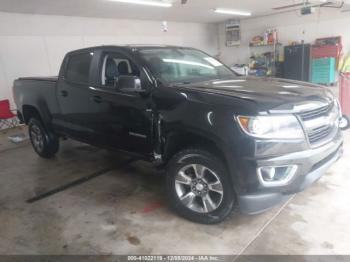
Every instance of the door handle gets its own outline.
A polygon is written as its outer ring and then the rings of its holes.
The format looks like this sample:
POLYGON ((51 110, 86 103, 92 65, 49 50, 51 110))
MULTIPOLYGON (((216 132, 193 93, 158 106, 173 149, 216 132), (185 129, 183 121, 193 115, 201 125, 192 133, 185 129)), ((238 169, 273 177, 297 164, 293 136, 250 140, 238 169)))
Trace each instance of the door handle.
POLYGON ((68 91, 64 90, 63 90, 60 92, 62 97, 67 97, 68 95, 68 91))
POLYGON ((99 96, 94 96, 91 98, 94 102, 98 103, 102 103, 103 101, 103 99, 99 96))

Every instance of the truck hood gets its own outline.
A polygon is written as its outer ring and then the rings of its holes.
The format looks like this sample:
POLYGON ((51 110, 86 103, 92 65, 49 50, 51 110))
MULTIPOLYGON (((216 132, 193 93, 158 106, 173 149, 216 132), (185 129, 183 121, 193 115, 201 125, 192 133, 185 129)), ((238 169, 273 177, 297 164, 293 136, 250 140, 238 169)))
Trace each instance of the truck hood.
POLYGON ((246 78, 237 78, 207 81, 189 84, 183 84, 178 87, 180 87, 196 91, 210 94, 214 94, 241 99, 248 100, 256 104, 259 111, 277 112, 281 111, 296 112, 310 110, 330 104, 334 100, 334 96, 330 90, 326 87, 305 82, 273 78, 248 77, 246 78))

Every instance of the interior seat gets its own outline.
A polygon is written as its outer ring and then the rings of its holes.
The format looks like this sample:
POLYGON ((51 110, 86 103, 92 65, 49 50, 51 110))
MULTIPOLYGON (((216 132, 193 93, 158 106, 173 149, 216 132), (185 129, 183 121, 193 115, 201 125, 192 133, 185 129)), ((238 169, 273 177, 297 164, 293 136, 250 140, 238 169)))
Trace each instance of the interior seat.
POLYGON ((119 75, 118 67, 114 60, 115 59, 109 58, 106 61, 105 77, 106 81, 105 84, 108 85, 114 85, 116 79, 119 75))
POLYGON ((120 63, 119 61, 118 68, 119 75, 129 75, 129 70, 128 63, 125 61, 121 61, 120 63))

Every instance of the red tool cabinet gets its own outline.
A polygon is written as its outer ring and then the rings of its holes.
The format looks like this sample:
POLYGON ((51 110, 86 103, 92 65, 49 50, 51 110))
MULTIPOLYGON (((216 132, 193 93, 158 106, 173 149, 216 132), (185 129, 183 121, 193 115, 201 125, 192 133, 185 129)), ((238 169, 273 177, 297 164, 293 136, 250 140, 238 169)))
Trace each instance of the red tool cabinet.
POLYGON ((342 110, 342 113, 347 116, 350 116, 350 73, 342 73, 340 76, 340 102, 342 110))

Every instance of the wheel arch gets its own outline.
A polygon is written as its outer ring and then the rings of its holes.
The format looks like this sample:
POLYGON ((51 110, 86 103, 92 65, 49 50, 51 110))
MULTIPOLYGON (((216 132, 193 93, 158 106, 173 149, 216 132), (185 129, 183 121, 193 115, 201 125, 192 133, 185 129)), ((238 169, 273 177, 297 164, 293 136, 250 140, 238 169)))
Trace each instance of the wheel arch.
POLYGON ((25 124, 28 124, 30 119, 33 117, 36 117, 37 119, 42 121, 42 118, 39 111, 35 106, 29 105, 23 105, 22 110, 22 117, 25 124))
POLYGON ((221 145, 221 143, 214 139, 204 135, 186 131, 182 131, 180 132, 173 132, 168 135, 165 142, 163 154, 163 159, 164 163, 168 163, 169 161, 175 154, 184 149, 193 147, 194 148, 199 148, 207 151, 216 155, 223 163, 228 171, 230 171, 230 168, 228 164, 228 160, 226 156, 225 151, 221 145))
POLYGON ((35 117, 39 120, 41 121, 45 128, 47 128, 51 130, 50 125, 51 117, 50 119, 49 113, 46 113, 47 111, 46 107, 44 105, 44 109, 36 107, 36 106, 26 104, 22 106, 22 110, 21 115, 23 122, 27 125, 28 125, 30 118, 35 117))

